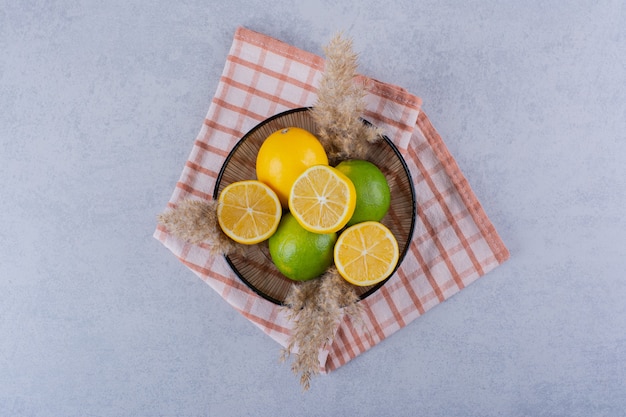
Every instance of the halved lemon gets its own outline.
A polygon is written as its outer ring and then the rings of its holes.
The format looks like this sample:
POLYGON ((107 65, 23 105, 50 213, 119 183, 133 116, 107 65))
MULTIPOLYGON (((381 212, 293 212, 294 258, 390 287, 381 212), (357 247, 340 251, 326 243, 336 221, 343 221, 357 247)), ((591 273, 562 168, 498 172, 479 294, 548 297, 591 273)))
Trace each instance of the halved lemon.
POLYGON ((256 244, 268 239, 276 230, 281 219, 282 209, 280 202, 275 192, 268 186, 258 180, 245 180, 232 183, 222 190, 218 200, 217 213, 218 223, 226 235, 238 243, 247 244, 256 244))
POLYGON ((311 232, 324 234, 337 232, 347 224, 354 212, 356 201, 356 192, 352 181, 340 171, 327 165, 315 165, 304 171, 295 181, 291 189, 289 197, 289 210, 303 228, 311 232))
POLYGON ((349 283, 359 286, 367 286, 376 284, 387 278, 394 271, 399 259, 399 252, 397 240, 391 231, 380 222, 366 221, 349 227, 342 232, 337 241, 334 248, 334 261, 339 274, 349 283))

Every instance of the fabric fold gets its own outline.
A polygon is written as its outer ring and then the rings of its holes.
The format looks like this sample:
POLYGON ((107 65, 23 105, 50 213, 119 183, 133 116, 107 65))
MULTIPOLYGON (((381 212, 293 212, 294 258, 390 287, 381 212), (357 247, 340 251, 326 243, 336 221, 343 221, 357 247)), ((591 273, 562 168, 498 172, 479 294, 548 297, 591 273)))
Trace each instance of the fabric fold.
MULTIPOLYGON (((444 143, 421 108, 422 100, 399 86, 364 77, 368 91, 364 118, 383 129, 403 155, 413 179, 418 209, 416 225, 410 249, 396 274, 378 291, 363 301, 364 311, 362 323, 354 325, 346 316, 340 321, 333 341, 320 355, 321 372, 331 372, 372 347, 508 259, 509 253, 444 143)), ((262 120, 288 109, 312 106, 316 99, 316 87, 323 72, 324 59, 268 36, 245 28, 237 28, 222 75, 202 126, 168 204, 171 208, 184 198, 211 198, 219 171, 227 155, 240 138, 262 120)), ((159 226, 153 234, 156 238, 235 309, 283 347, 287 346, 292 325, 283 309, 259 296, 240 281, 221 256, 211 256, 205 244, 194 245, 180 241, 159 226)))

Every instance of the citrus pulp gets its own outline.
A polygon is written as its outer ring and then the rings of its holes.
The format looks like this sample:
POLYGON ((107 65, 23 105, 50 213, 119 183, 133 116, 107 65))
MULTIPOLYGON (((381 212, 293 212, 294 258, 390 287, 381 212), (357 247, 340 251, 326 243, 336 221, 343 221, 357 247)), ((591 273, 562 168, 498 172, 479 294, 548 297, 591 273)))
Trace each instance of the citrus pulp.
POLYGON ((355 208, 356 200, 356 193, 355 188, 351 180, 338 170, 327 165, 317 165, 307 169, 295 180, 289 196, 289 209, 301 226, 309 231, 317 233, 329 233, 336 232, 343 228, 352 216, 355 208))
POLYGON ((238 243, 247 244, 255 244, 263 241, 270 237, 276 230, 281 219, 282 209, 279 199, 273 190, 262 182, 255 180, 245 180, 232 183, 222 190, 218 199, 217 212, 218 223, 226 235, 238 243))
POLYGON ((343 231, 337 240, 334 249, 334 261, 339 273, 346 281, 358 286, 365 286, 377 284, 387 278, 394 271, 399 259, 399 253, 398 244, 392 232, 380 222, 367 221, 349 227, 343 231))

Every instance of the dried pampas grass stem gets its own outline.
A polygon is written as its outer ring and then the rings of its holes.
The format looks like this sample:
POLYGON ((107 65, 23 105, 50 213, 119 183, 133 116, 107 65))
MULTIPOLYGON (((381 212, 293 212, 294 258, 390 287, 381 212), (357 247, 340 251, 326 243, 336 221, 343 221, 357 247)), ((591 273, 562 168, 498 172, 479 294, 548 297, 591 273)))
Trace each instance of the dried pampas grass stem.
MULTIPOLYGON (((325 69, 319 84, 317 101, 311 110, 311 115, 318 127, 317 135, 325 149, 332 166, 345 159, 364 159, 370 149, 370 145, 380 139, 382 132, 361 119, 365 106, 366 87, 365 78, 357 76, 357 54, 352 51, 352 41, 338 33, 325 48, 326 58, 325 69)), ((319 354, 333 339, 341 318, 345 315, 356 321, 360 320, 361 305, 353 287, 342 278, 333 266, 322 277, 292 286, 285 303, 289 308, 289 318, 295 323, 289 344, 283 351, 282 359, 285 360, 290 354, 295 353, 292 368, 293 372, 300 376, 300 381, 304 390, 309 390, 311 377, 320 372, 319 354)))
POLYGON ((240 246, 225 235, 220 228, 217 218, 217 202, 213 200, 208 201, 204 200, 186 199, 178 203, 174 208, 159 215, 157 221, 176 237, 194 244, 207 243, 212 254, 229 254, 241 250, 240 246))
POLYGON ((288 307, 288 316, 294 323, 293 333, 288 346, 283 350, 281 360, 285 360, 297 349, 292 365, 292 370, 295 374, 300 376, 300 383, 305 391, 310 388, 310 381, 313 376, 319 374, 321 365, 319 359, 320 350, 325 348, 332 342, 341 317, 345 314, 357 317, 360 313, 360 305, 355 291, 339 274, 335 268, 331 267, 323 276, 317 279, 292 286, 285 303, 288 307))
POLYGON ((326 60, 324 72, 318 87, 318 96, 311 113, 318 126, 318 136, 325 148, 332 164, 345 159, 355 158, 360 159, 367 153, 368 145, 378 140, 382 132, 373 126, 364 124, 360 118, 365 110, 366 82, 364 77, 357 77, 357 55, 352 48, 352 40, 337 34, 324 49, 326 54, 326 60))

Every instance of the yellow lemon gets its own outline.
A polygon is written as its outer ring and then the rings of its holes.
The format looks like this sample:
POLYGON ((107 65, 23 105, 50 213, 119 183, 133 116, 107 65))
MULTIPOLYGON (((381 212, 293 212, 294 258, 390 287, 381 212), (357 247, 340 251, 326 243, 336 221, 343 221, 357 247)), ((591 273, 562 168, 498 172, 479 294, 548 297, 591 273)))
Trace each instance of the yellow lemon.
POLYGON ((217 212, 218 223, 226 235, 238 243, 247 244, 255 244, 266 240, 276 231, 282 215, 282 207, 276 194, 268 185, 256 180, 245 180, 230 184, 221 191, 218 201, 217 212))
POLYGON ((358 286, 367 286, 376 284, 389 277, 394 270, 399 260, 399 252, 397 240, 391 231, 381 223, 372 221, 366 221, 349 227, 343 231, 337 240, 334 249, 334 262, 339 273, 346 281, 358 286))
POLYGON ((268 185, 276 192, 283 207, 287 209, 290 190, 295 180, 309 167, 320 164, 327 165, 328 161, 327 155, 322 145, 314 135, 305 129, 294 127, 288 127, 277 131, 266 138, 259 150, 256 161, 256 174, 258 180, 268 185))
POLYGON ((340 171, 327 165, 317 165, 307 169, 294 181, 289 198, 289 209, 300 225, 307 230, 316 233, 329 233, 336 232, 345 226, 353 214, 356 202, 356 190, 351 180, 340 171))

